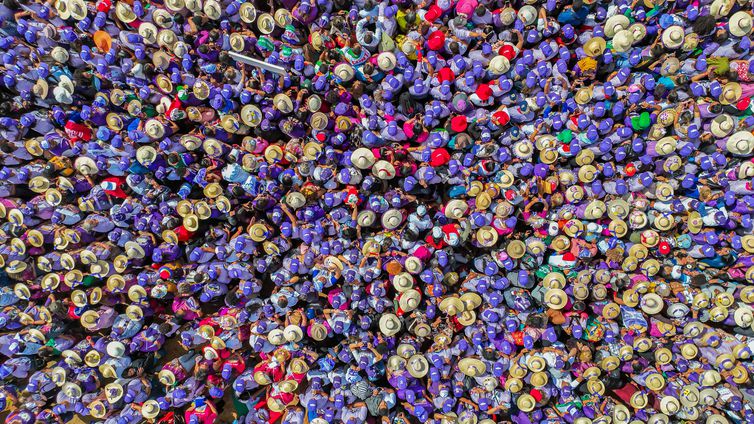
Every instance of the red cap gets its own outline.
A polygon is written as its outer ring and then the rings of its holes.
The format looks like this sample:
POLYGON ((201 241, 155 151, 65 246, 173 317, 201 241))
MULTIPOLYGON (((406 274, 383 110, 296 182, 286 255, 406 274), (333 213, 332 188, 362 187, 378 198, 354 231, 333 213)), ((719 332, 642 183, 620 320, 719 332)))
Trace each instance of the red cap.
POLYGON ((563 255, 563 259, 566 261, 575 261, 576 259, 575 254, 574 256, 571 252, 567 252, 563 255))
POLYGON ((510 121, 510 117, 508 113, 504 110, 499 110, 492 114, 493 122, 497 122, 497 125, 503 126, 507 125, 510 121))
POLYGON ((751 97, 743 97, 737 102, 736 106, 738 110, 743 111, 750 107, 751 101, 751 97))
POLYGON ((449 81, 451 82, 455 80, 455 75, 453 71, 448 67, 444 67, 437 72, 437 77, 440 82, 449 81))
POLYGON ((543 396, 541 392, 537 389, 533 389, 530 391, 530 395, 538 402, 539 402, 542 400, 543 396))
POLYGON ((492 95, 492 91, 488 84, 484 83, 486 84, 481 84, 477 87, 476 92, 477 96, 483 101, 487 101, 492 95))
POLYGON ((468 125, 466 116, 461 115, 457 116, 456 116, 451 119, 451 129, 456 132, 461 132, 465 131, 468 125))
POLYGON ((445 39, 445 34, 441 31, 438 30, 429 35, 427 42, 429 49, 437 51, 444 47, 445 39))
POLYGON ((505 44, 499 49, 498 54, 502 55, 508 59, 510 62, 516 55, 516 54, 515 50, 512 45, 508 44, 505 44))
POLYGON ((636 168, 634 164, 632 163, 628 163, 625 168, 626 175, 630 177, 636 174, 636 168))
POLYGON ((671 248, 670 244, 666 241, 661 241, 658 246, 658 249, 661 254, 666 255, 670 253, 671 249, 671 248))
POLYGON ((108 13, 112 5, 111 1, 109 0, 102 0, 96 4, 96 8, 98 12, 101 12, 108 13))
POLYGON ((431 166, 435 167, 444 165, 448 163, 450 159, 450 155, 446 149, 442 148, 439 148, 434 150, 431 154, 431 158, 429 162, 431 166))
POLYGON ((424 17, 428 22, 433 22, 441 16, 443 12, 437 5, 433 4, 434 5, 430 6, 427 12, 424 17))

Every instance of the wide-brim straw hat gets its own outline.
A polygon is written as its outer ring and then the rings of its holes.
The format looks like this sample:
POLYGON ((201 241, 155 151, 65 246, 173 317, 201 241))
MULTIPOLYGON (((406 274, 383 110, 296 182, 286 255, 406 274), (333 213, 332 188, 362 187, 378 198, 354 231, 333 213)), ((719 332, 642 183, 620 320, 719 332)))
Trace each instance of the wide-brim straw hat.
POLYGON ((586 42, 583 47, 584 52, 589 56, 592 57, 598 56, 602 54, 606 47, 606 40, 601 37, 593 37, 586 42))
POLYGON ((391 313, 387 313, 382 315, 379 321, 379 327, 381 332, 387 336, 391 336, 397 334, 401 330, 402 324, 400 320, 396 315, 391 313))
POLYGON ((257 27, 259 31, 263 34, 269 34, 273 32, 275 28, 276 23, 273 16, 268 13, 263 13, 258 15, 256 19, 257 23, 257 27))
POLYGON ((461 359, 458 363, 458 369, 465 375, 473 378, 478 377, 486 373, 486 367, 483 361, 477 358, 468 357, 461 359))
POLYGON ((413 311, 420 305, 421 299, 421 295, 419 291, 414 289, 410 289, 401 293, 398 299, 399 305, 402 311, 407 312, 413 311))
POLYGON ((171 386, 175 384, 176 383, 176 379, 175 375, 171 370, 167 369, 162 369, 158 374, 158 378, 161 383, 166 386, 171 386))
POLYGON ((665 47, 669 49, 676 49, 680 47, 684 42, 684 28, 678 25, 673 25, 665 29, 662 33, 662 42, 665 47))
POLYGON ((360 169, 369 169, 375 164, 376 160, 374 153, 369 149, 363 147, 355 150, 351 155, 351 163, 356 167, 360 169))
POLYGON ((743 93, 743 89, 739 82, 727 82, 722 88, 719 98, 720 103, 726 105, 735 104, 741 97, 743 93))
POLYGON ((620 14, 616 14, 607 19, 604 25, 604 34, 608 37, 612 37, 621 30, 629 29, 630 25, 630 21, 628 17, 624 15, 620 14))
POLYGON ((729 137, 726 143, 726 149, 732 154, 739 156, 750 156, 754 150, 754 135, 748 131, 739 131, 729 137))
POLYGON ((415 354, 407 360, 406 367, 411 375, 416 378, 422 378, 428 374, 429 370, 429 364, 427 360, 424 356, 419 354, 415 354))
POLYGON ((742 10, 735 13, 729 18, 728 23, 729 30, 731 34, 737 37, 745 37, 750 35, 752 31, 752 18, 751 14, 742 10))
POLYGON ((159 414, 161 409, 159 403, 153 399, 149 399, 142 404, 141 411, 142 416, 146 419, 152 419, 156 418, 159 414))
POLYGON ((251 2, 245 2, 240 5, 239 11, 240 19, 244 22, 248 23, 252 23, 257 17, 257 13, 255 8, 251 2))

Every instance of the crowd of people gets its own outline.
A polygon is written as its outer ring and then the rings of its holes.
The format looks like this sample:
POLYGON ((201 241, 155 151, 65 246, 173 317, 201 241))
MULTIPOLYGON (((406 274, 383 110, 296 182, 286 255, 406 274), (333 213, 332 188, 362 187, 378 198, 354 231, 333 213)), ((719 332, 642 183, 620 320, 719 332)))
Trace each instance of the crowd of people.
POLYGON ((66 423, 75 417, 102 424, 168 423, 399 424, 590 423, 753 423, 754 325, 754 150, 752 0, 269 0, 4 0, 0 9, 0 407, 11 424, 66 423))

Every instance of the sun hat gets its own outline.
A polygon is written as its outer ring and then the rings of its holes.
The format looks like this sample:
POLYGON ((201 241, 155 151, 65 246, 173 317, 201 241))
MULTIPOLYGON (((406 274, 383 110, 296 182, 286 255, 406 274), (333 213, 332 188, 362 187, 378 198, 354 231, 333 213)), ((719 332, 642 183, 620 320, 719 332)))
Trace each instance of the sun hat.
POLYGON ((454 219, 458 220, 462 218, 468 209, 468 205, 465 201, 458 199, 450 200, 445 207, 444 213, 447 218, 454 219))
POLYGON ((327 336, 327 328, 323 325, 319 323, 312 323, 308 330, 308 334, 316 341, 320 341, 324 340, 327 336))
POLYGON ((445 298, 439 303, 438 308, 443 312, 451 316, 459 314, 465 310, 465 306, 459 297, 450 296, 445 298))
POLYGON ((289 325, 283 330, 283 334, 286 340, 290 342, 297 342, 303 339, 303 331, 300 326, 296 325, 289 325))
POLYGON ((380 331, 387 336, 391 336, 397 334, 401 330, 402 324, 400 320, 396 315, 391 313, 386 313, 388 314, 384 314, 380 317, 379 324, 380 331))
POLYGON ((480 359, 471 357, 461 359, 458 363, 458 368, 461 372, 467 376, 472 377, 478 377, 486 373, 486 367, 484 363, 480 359))
POLYGON ((429 364, 427 360, 424 356, 419 354, 415 354, 408 359, 406 363, 406 367, 411 375, 416 378, 422 378, 429 373, 429 364))
POLYGON ((735 121, 730 115, 726 113, 722 113, 713 119, 710 125, 710 129, 713 135, 719 138, 723 138, 730 134, 735 128, 735 121))
POLYGON ((583 49, 588 56, 593 57, 600 56, 606 47, 606 40, 601 37, 593 37, 584 44, 583 49))
POLYGON ((564 308, 568 302, 568 296, 563 290, 559 289, 549 289, 545 294, 545 301, 548 307, 552 309, 559 310, 564 308))
POLYGON ((739 82, 732 81, 727 83, 723 86, 719 96, 719 100, 721 104, 727 105, 734 104, 738 102, 741 97, 743 93, 743 89, 739 82))
POLYGON ((737 37, 745 37, 751 34, 752 30, 752 18, 751 14, 745 11, 741 10, 733 14, 728 20, 728 27, 731 34, 737 37))
POLYGON ((498 239, 498 233, 493 227, 489 226, 484 226, 477 230, 476 237, 477 241, 481 246, 488 247, 492 247, 497 243, 498 239))
POLYGON ((605 36, 611 38, 617 34, 620 30, 624 30, 630 28, 630 21, 628 17, 624 15, 620 14, 616 14, 607 19, 604 25, 604 32, 605 36))
POLYGON ((244 22, 248 23, 252 23, 256 19, 257 13, 255 8, 251 2, 245 2, 240 5, 239 10, 240 19, 244 22))
POLYGON ((525 26, 529 26, 535 22, 537 18, 537 10, 532 6, 527 4, 521 7, 518 11, 517 16, 525 26))
POLYGON ((684 41, 684 28, 678 25, 672 25, 664 30, 662 33, 662 42, 665 47, 669 49, 675 49, 680 48, 684 41))
POLYGON ((222 12, 220 4, 215 0, 206 0, 203 6, 203 10, 207 17, 212 20, 216 20, 220 19, 222 12))
POLYGON ((748 131, 739 131, 729 137, 726 143, 726 148, 731 154, 742 156, 750 156, 754 150, 754 134, 748 131))
POLYGON ((148 419, 153 419, 157 417, 160 413, 161 409, 159 403, 154 399, 149 399, 143 403, 141 407, 141 413, 143 418, 148 419))
POLYGON ((617 52, 622 53, 628 51, 631 47, 635 41, 633 33, 627 29, 622 29, 615 34, 612 41, 612 48, 617 52))
POLYGON ((403 215, 401 211, 397 209, 390 209, 383 213, 381 219, 381 223, 384 228, 388 230, 393 230, 399 227, 403 222, 403 215))

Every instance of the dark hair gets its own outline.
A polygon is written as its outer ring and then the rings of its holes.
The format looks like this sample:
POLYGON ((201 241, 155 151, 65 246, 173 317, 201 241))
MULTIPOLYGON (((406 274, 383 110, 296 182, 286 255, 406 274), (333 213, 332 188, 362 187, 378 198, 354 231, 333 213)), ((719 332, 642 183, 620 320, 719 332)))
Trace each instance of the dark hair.
POLYGON ((693 22, 692 27, 693 32, 701 36, 705 36, 709 34, 713 31, 716 26, 716 20, 714 16, 710 15, 701 15, 693 22))
POLYGON ((486 12, 487 9, 482 5, 479 5, 475 10, 475 14, 480 17, 484 16, 486 12))
POLYGON ((658 44, 653 47, 652 47, 650 51, 650 55, 654 58, 660 57, 665 51, 662 45, 658 44))
POLYGON ((449 49, 453 54, 457 54, 460 52, 460 48, 458 42, 452 41, 454 42, 449 43, 449 49))
POLYGON ((574 10, 581 9, 584 5, 584 4, 583 0, 574 0, 572 3, 572 7, 574 10))
POLYGON ((365 43, 370 44, 373 42, 374 37, 372 32, 366 32, 366 34, 364 36, 364 41, 365 43))

